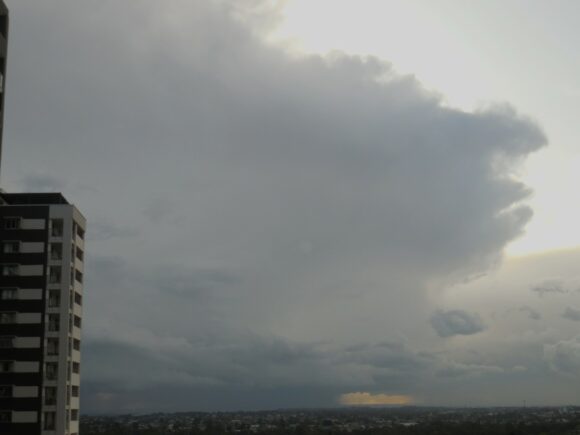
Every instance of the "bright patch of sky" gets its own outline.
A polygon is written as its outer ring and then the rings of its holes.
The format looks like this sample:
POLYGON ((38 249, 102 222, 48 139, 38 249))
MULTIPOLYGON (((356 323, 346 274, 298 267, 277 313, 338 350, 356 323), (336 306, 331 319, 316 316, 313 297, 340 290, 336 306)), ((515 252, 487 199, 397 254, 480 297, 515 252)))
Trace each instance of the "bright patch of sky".
POLYGON ((497 0, 478 2, 399 0, 293 0, 286 3, 282 11, 283 19, 271 37, 275 42, 283 42, 295 53, 308 52, 324 53, 335 50, 356 54, 377 56, 390 62, 398 72, 415 75, 427 88, 440 92, 448 105, 470 111, 494 102, 508 102, 540 123, 549 137, 550 146, 533 155, 515 175, 535 191, 529 201, 534 211, 534 218, 527 227, 525 235, 507 246, 509 256, 580 246, 580 204, 576 187, 580 184, 580 152, 577 147, 580 131, 575 115, 580 112, 580 92, 576 86, 580 71, 580 61, 575 52, 580 35, 575 18, 580 14, 580 3, 566 0, 552 2, 516 0, 508 2, 497 0))

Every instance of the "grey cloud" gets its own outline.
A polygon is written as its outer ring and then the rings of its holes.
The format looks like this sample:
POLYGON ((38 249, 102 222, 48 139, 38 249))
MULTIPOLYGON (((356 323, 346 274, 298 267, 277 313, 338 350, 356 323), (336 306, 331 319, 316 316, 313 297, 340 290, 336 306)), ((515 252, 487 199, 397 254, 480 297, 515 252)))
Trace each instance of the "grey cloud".
POLYGON ((562 315, 563 318, 577 322, 580 321, 580 310, 576 309, 572 307, 567 307, 562 315))
POLYGON ((28 192, 59 192, 64 190, 66 183, 62 179, 49 175, 30 175, 21 179, 19 184, 22 186, 22 190, 28 192))
POLYGON ((445 311, 439 310, 432 315, 431 320, 431 325, 440 337, 451 337, 457 335, 472 335, 484 331, 486 327, 479 315, 474 313, 470 313, 462 310, 453 310, 445 311))
POLYGON ((189 410, 238 409, 241 398, 246 409, 262 409, 275 407, 324 406, 335 404, 338 395, 351 391, 382 391, 411 395, 433 403, 458 380, 474 388, 481 382, 515 377, 538 376, 520 365, 503 365, 456 360, 433 353, 416 351, 399 342, 377 343, 360 343, 346 347, 331 343, 300 343, 277 337, 261 337, 249 335, 236 335, 228 339, 212 337, 197 338, 157 336, 139 344, 120 341, 114 338, 87 341, 85 348, 85 375, 82 401, 94 412, 115 409, 130 412, 175 409, 189 410))
MULTIPOLYGON (((248 4, 232 8, 233 2, 145 1, 137 3, 103 0, 94 8, 72 0, 10 2, 12 15, 7 128, 5 178, 19 181, 23 166, 32 174, 46 172, 46 162, 51 161, 51 173, 66 174, 67 182, 91 186, 75 202, 89 219, 85 332, 92 341, 115 334, 124 341, 149 348, 158 336, 191 353, 183 361, 201 361, 191 366, 216 366, 218 361, 251 360, 252 354, 227 340, 234 332, 279 337, 289 342, 345 340, 345 346, 362 341, 387 341, 403 335, 424 344, 434 338, 417 325, 427 322, 432 309, 424 293, 427 285, 439 287, 486 271, 501 258, 503 246, 522 232, 532 213, 522 202, 530 191, 510 176, 521 160, 547 142, 539 126, 505 105, 469 113, 446 107, 440 97, 424 89, 414 77, 397 75, 391 65, 379 59, 345 55, 290 57, 278 48, 264 44, 238 17, 248 4), (208 336, 220 345, 204 344, 208 336)), ((263 359, 264 366, 223 363, 231 385, 252 378, 251 370, 261 373, 260 389, 283 382, 287 391, 315 377, 342 386, 404 383, 405 365, 427 376, 430 357, 388 345, 372 347, 327 371, 319 361, 344 357, 347 351, 327 352, 280 344, 247 346, 263 359), (269 364, 271 354, 289 364, 269 364)), ((484 329, 478 318, 462 312, 435 315, 440 335, 471 334, 484 329)), ((202 388, 207 397, 226 393, 210 382, 202 388)), ((83 374, 100 382, 97 365, 90 365, 83 374)), ((259 12, 260 27, 277 20, 259 12)), ((136 373, 132 379, 147 381, 150 370, 136 373)), ((113 366, 116 355, 103 353, 113 366)), ((209 368, 203 379, 217 378, 209 368)), ((329 398, 310 389, 311 396, 329 398)))
POLYGON ((171 215, 175 208, 171 201, 166 198, 161 197, 147 201, 146 205, 143 210, 143 214, 155 224, 158 224, 164 219, 171 215))
POLYGON ((119 239, 136 237, 139 233, 138 230, 129 226, 121 226, 108 222, 91 222, 91 224, 87 230, 87 239, 91 241, 104 241, 114 239, 119 239))
POLYGON ((551 369, 560 374, 576 377, 580 376, 580 339, 577 337, 569 340, 563 340, 553 344, 548 344, 544 346, 544 357, 551 369))
POLYGON ((527 314, 528 318, 531 320, 537 321, 542 319, 542 315, 536 310, 532 308, 527 306, 522 306, 524 307, 520 307, 519 311, 527 314))
POLYGON ((489 374, 497 374, 504 373, 506 370, 498 366, 478 364, 469 364, 454 362, 450 362, 448 365, 438 370, 436 374, 444 378, 452 378, 477 377, 489 374))
POLYGON ((537 294, 541 297, 548 294, 565 294, 569 293, 569 290, 565 288, 565 284, 563 280, 559 279, 550 279, 542 282, 542 283, 535 285, 531 289, 531 291, 537 294))
POLYGON ((171 294, 175 296, 186 297, 197 297, 229 288, 240 284, 242 278, 228 271, 214 270, 200 270, 186 268, 182 269, 171 267, 157 267, 150 278, 158 290, 164 294, 171 294))

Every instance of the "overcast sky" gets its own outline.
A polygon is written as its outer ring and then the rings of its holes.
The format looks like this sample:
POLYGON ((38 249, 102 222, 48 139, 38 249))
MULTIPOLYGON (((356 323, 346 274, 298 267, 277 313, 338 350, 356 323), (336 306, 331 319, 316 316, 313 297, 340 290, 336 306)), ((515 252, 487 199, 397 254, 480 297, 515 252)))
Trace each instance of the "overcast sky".
POLYGON ((559 220, 553 241, 548 217, 576 213, 574 191, 557 189, 572 172, 571 163, 558 173, 558 161, 575 161, 573 116, 555 122, 559 111, 543 103, 565 88, 570 95, 561 105, 572 110, 578 103, 566 50, 548 52, 557 29, 570 44, 580 36, 569 20, 577 3, 561 1, 546 14, 538 2, 486 3, 486 8, 457 1, 423 2, 328 1, 292 0, 286 4, 261 1, 33 0, 8 2, 11 15, 2 185, 12 191, 61 191, 83 211, 89 222, 83 333, 82 405, 85 413, 253 409, 351 404, 500 405, 580 404, 580 335, 580 278, 577 274, 580 250, 552 250, 580 244, 577 229, 559 220), (542 15, 563 25, 537 30, 542 15), (551 63, 545 71, 538 66, 540 49, 551 63), (544 199, 565 196, 557 203, 544 199))

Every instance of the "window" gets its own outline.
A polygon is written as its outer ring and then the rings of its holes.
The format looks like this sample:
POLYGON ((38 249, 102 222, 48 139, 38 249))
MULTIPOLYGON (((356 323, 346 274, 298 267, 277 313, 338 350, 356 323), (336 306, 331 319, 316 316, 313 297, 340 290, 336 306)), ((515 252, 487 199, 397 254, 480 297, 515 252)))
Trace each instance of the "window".
POLYGON ((50 363, 46 363, 45 370, 45 376, 47 380, 57 380, 58 374, 58 363, 54 362, 48 362, 50 363))
POLYGON ((5 265, 0 265, 1 275, 4 276, 17 276, 18 274, 18 268, 19 266, 15 264, 3 264, 5 265))
POLYGON ((0 385, 0 397, 3 398, 12 397, 12 391, 13 389, 11 385, 0 385))
POLYGON ((58 355, 59 351, 58 353, 59 342, 58 338, 48 338, 47 341, 47 353, 49 356, 53 356, 58 355))
POLYGON ((73 373, 77 373, 76 374, 80 373, 80 363, 76 362, 73 362, 72 365, 72 369, 73 373))
POLYGON ((79 271, 75 269, 75 280, 82 284, 83 281, 83 274, 79 271))
POLYGON ((72 386, 71 393, 72 397, 79 397, 79 386, 72 386))
POLYGON ((74 316, 74 326, 78 327, 76 328, 81 328, 81 318, 79 316, 75 315, 74 316))
POLYGON ((56 413, 54 412, 45 412, 44 415, 44 424, 43 429, 46 430, 55 430, 56 426, 56 413))
POLYGON ((75 292, 74 295, 74 302, 79 305, 82 305, 82 296, 77 292, 75 292))
POLYGON ((49 314, 48 317, 48 331, 53 332, 58 332, 60 329, 60 316, 57 314, 49 314))
POLYGON ((54 237, 62 237, 63 235, 63 227, 64 229, 63 220, 61 219, 52 219, 51 222, 51 236, 54 237))
POLYGON ((16 323, 16 313, 14 312, 0 312, 0 324, 12 324, 16 323))
POLYGON ((14 366, 14 362, 12 361, 0 361, 0 373, 8 373, 13 372, 14 366))
POLYGON ((63 249, 62 247, 62 243, 51 243, 50 248, 50 259, 53 260, 61 260, 62 258, 62 253, 63 249))
POLYGON ((20 252, 20 242, 16 241, 7 241, 9 242, 4 242, 2 245, 2 249, 3 253, 16 253, 20 252))
POLYGON ((5 217, 3 220, 3 228, 9 230, 19 229, 20 228, 21 220, 19 217, 5 217))
POLYGON ((14 337, 12 336, 6 337, 8 336, 3 336, 5 337, 0 337, 0 348, 12 348, 14 345, 14 337))
POLYGON ((50 266, 49 269, 49 283, 54 283, 52 284, 60 283, 61 281, 61 267, 59 266, 50 266))
POLYGON ((8 423, 12 421, 12 413, 11 411, 7 411, 3 410, 1 411, 0 412, 0 422, 4 423, 8 423))
POLYGON ((81 239, 84 239, 85 232, 84 231, 79 224, 75 224, 76 228, 76 232, 77 236, 81 239))
POLYGON ((83 250, 77 247, 76 250, 76 258, 80 260, 80 261, 84 261, 84 254, 83 250))
POLYGON ((7 288, 9 289, 4 288, 6 289, 0 289, 0 300, 8 300, 17 299, 17 289, 13 288, 7 288))
POLYGON ((73 339, 73 348, 78 351, 80 351, 80 340, 76 339, 73 339))
POLYGON ((47 405, 56 405, 57 392, 57 388, 55 387, 45 387, 44 392, 44 404, 47 405))
POLYGON ((52 308, 59 307, 60 305, 60 292, 59 290, 51 289, 53 290, 49 290, 48 301, 48 306, 52 308))
POLYGON ((78 416, 79 412, 80 411, 72 409, 74 410, 71 410, 71 421, 78 421, 78 416))

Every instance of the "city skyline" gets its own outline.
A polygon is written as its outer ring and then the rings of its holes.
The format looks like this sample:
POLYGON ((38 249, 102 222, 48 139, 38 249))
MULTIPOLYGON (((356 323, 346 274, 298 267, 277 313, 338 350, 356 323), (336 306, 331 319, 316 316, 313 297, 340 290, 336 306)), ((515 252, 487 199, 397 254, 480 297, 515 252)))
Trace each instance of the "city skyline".
POLYGON ((65 191, 90 219, 83 335, 83 413, 252 409, 370 404, 471 405, 576 405, 580 400, 575 384, 580 376, 580 278, 577 273, 580 239, 572 225, 577 209, 573 194, 577 127, 561 111, 574 109, 573 88, 565 99, 557 92, 570 86, 576 63, 562 63, 577 32, 562 44, 562 52, 548 50, 559 39, 551 31, 561 22, 562 39, 571 29, 569 18, 577 6, 564 2, 541 6, 540 2, 459 6, 459 2, 367 2, 357 9, 352 2, 193 1, 86 2, 7 2, 12 14, 2 186, 9 191, 65 191), (543 79, 561 71, 563 79, 555 91, 543 79), (531 77, 517 76, 527 66, 531 77), (543 55, 551 62, 539 67, 543 55))

